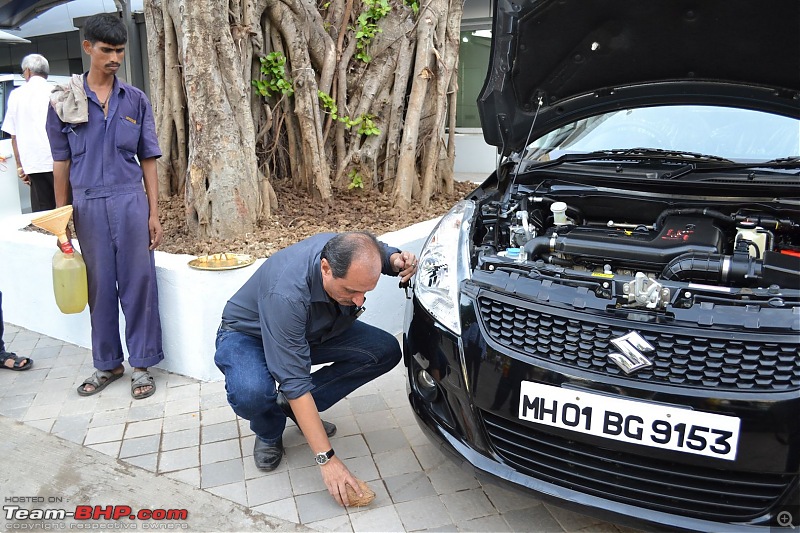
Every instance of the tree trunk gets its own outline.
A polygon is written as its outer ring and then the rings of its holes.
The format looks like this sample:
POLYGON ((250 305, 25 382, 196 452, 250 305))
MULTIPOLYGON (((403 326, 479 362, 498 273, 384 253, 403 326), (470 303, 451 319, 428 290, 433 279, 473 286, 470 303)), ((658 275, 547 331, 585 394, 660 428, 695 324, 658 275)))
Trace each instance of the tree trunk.
POLYGON ((428 92, 428 83, 433 74, 431 67, 433 52, 433 35, 436 28, 437 20, 436 14, 431 9, 425 9, 420 15, 417 32, 417 49, 414 67, 414 77, 406 111, 404 132, 400 147, 398 164, 394 192, 394 204, 402 210, 407 208, 411 204, 413 186, 417 179, 417 142, 420 135, 420 123, 426 96, 428 92))
POLYGON ((452 187, 454 100, 448 101, 448 92, 454 90, 462 6, 459 0, 431 0, 416 17, 407 4, 338 0, 316 3, 309 0, 145 0, 152 100, 163 158, 159 161, 159 195, 185 194, 188 229, 199 238, 233 238, 252 231, 280 205, 271 182, 280 179, 311 191, 324 213, 336 196, 336 188, 374 188, 391 195, 395 205, 402 208, 413 199, 426 202, 443 187, 452 187), (270 52, 283 61, 283 75, 261 65, 270 52), (322 101, 334 102, 333 109, 322 101))

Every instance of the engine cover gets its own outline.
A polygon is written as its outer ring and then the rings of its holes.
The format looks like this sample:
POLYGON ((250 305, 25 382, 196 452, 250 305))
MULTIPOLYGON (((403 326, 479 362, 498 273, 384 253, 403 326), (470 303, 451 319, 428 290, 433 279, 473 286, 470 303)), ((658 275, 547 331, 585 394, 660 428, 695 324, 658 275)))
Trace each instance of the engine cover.
POLYGON ((680 255, 689 253, 702 254, 723 254, 724 234, 711 219, 681 216, 673 216, 665 219, 663 227, 659 231, 647 230, 625 230, 605 228, 573 227, 567 233, 559 232, 554 233, 550 240, 550 251, 561 254, 577 262, 587 262, 595 264, 610 264, 614 266, 641 269, 660 272, 671 260, 680 255))

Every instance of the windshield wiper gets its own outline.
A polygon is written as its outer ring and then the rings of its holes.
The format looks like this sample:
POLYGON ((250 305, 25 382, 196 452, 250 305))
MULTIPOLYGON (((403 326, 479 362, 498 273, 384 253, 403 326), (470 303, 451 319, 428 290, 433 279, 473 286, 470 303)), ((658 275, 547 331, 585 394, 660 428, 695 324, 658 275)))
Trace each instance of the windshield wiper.
POLYGON ((736 163, 732 166, 728 166, 723 168, 743 169, 758 168, 785 169, 800 168, 800 156, 792 156, 790 157, 783 157, 761 162, 743 163, 736 163))
POLYGON ((607 154, 616 160, 619 156, 632 157, 638 159, 649 159, 658 158, 675 159, 699 161, 711 161, 735 164, 731 160, 718 156, 687 151, 645 148, 640 148, 621 149, 617 149, 593 152, 595 154, 607 154))
POLYGON ((731 162, 724 165, 702 166, 690 165, 674 171, 663 174, 661 177, 667 179, 675 179, 689 173, 701 173, 721 171, 743 170, 764 168, 762 169, 800 169, 800 157, 795 156, 789 157, 779 158, 767 161, 748 163, 737 163, 731 162))
POLYGON ((538 170, 558 166, 565 163, 605 160, 618 161, 634 159, 639 161, 656 160, 678 160, 689 161, 686 165, 659 175, 659 179, 675 180, 688 174, 699 173, 753 169, 763 168, 768 169, 787 169, 800 168, 800 157, 796 156, 778 158, 762 162, 740 163, 718 156, 684 151, 647 148, 629 148, 604 150, 578 154, 566 154, 548 162, 534 163, 535 167, 530 166, 525 169, 538 170))
POLYGON ((683 151, 648 148, 631 148, 627 149, 614 149, 575 154, 564 154, 553 160, 546 162, 532 162, 536 170, 560 165, 564 163, 603 160, 619 161, 632 159, 637 160, 662 160, 666 159, 679 160, 688 160, 702 162, 713 162, 735 164, 735 162, 725 158, 717 156, 683 151))

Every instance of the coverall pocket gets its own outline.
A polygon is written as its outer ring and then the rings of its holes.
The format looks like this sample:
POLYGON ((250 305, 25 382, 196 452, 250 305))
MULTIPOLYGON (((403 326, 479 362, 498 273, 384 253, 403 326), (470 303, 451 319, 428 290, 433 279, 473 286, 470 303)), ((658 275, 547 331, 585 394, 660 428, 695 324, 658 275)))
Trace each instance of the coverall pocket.
POLYGON ((62 128, 62 133, 64 133, 68 141, 71 155, 74 158, 83 155, 86 151, 86 137, 83 128, 69 124, 62 128))
POLYGON ((128 152, 132 154, 137 154, 141 131, 141 126, 132 122, 128 119, 120 116, 116 130, 116 145, 118 149, 128 152))

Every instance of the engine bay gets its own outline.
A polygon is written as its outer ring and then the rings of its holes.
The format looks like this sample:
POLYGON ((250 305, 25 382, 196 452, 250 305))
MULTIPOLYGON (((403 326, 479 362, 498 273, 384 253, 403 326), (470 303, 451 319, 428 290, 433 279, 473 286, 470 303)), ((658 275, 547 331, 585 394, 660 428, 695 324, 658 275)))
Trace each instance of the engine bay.
POLYGON ((505 193, 489 194, 479 201, 477 218, 474 230, 475 267, 486 270, 502 269, 564 281, 595 280, 596 293, 621 300, 624 305, 658 309, 677 302, 676 296, 683 287, 739 296, 743 294, 768 297, 779 294, 795 301, 800 290, 800 210, 797 205, 769 198, 701 193, 676 195, 654 191, 619 189, 545 180, 510 185, 505 193), (619 292, 605 279, 621 283, 619 292))

